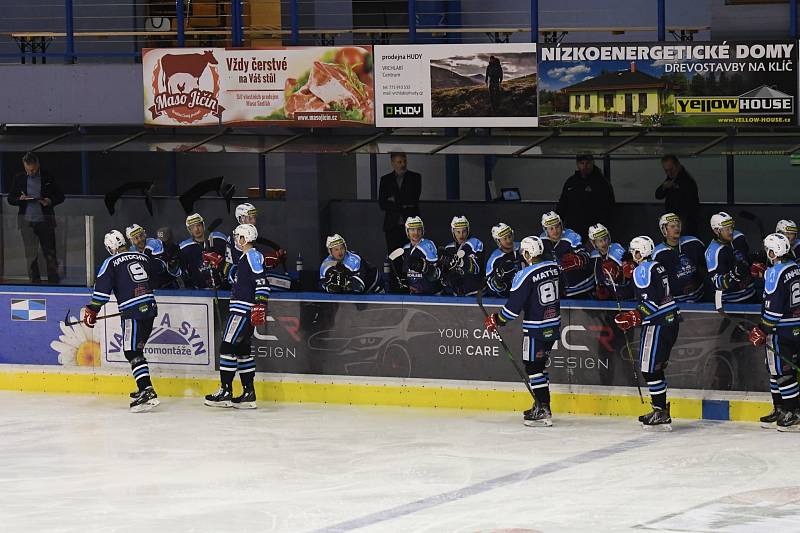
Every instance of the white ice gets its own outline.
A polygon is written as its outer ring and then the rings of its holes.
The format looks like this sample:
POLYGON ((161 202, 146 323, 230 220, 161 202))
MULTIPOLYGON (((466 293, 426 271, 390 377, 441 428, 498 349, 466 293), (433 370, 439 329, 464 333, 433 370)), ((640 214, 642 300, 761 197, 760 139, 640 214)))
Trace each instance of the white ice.
POLYGON ((553 428, 525 428, 520 415, 459 411, 262 403, 257 411, 239 411, 207 408, 197 399, 167 399, 152 413, 130 414, 124 397, 62 396, 1 392, 0 397, 0 531, 160 532, 381 531, 461 532, 518 530, 533 531, 800 531, 799 434, 783 434, 750 424, 675 420, 673 433, 644 434, 634 419, 558 416, 553 428))

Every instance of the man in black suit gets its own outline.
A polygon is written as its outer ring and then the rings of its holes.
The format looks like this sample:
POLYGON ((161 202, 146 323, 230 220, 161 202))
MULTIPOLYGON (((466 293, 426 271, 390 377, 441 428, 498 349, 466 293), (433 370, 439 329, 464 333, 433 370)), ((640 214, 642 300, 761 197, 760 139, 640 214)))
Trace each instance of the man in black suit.
POLYGON ((406 218, 419 215, 419 200, 421 192, 421 175, 407 169, 407 159, 405 153, 399 152, 394 152, 390 155, 393 171, 380 178, 379 197, 379 207, 385 212, 383 228, 385 233, 387 249, 390 252, 401 247, 408 241, 404 226, 406 218))
POLYGON ((59 284, 58 264, 55 246, 55 231, 56 223, 54 207, 64 201, 63 192, 52 177, 41 169, 38 158, 34 153, 27 153, 23 158, 24 171, 15 176, 8 197, 9 204, 19 207, 18 226, 22 234, 27 267, 31 283, 37 284, 41 282, 38 264, 38 250, 41 246, 46 261, 48 284, 59 284))

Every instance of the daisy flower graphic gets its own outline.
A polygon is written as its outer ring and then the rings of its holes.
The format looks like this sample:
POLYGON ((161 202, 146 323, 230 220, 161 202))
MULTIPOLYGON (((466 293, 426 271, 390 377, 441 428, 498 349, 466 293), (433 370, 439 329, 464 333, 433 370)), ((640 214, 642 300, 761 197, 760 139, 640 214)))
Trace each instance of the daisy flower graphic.
MULTIPOLYGON (((50 347, 58 353, 59 364, 66 366, 88 366, 97 367, 101 365, 101 349, 99 341, 94 339, 94 330, 87 327, 82 323, 72 326, 68 326, 61 322, 60 326, 62 333, 57 340, 51 341, 50 347)), ((78 319, 70 317, 73 321, 78 319)))

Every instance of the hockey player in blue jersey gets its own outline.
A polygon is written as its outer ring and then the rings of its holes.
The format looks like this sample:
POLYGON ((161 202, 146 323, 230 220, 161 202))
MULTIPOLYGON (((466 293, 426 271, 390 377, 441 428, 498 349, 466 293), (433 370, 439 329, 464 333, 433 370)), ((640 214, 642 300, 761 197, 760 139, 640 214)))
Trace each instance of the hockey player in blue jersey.
POLYGON ((796 261, 800 259, 800 239, 797 238, 798 234, 798 225, 792 220, 781 219, 777 224, 775 232, 783 234, 789 240, 791 248, 791 255, 796 261))
POLYGON ((554 343, 560 338, 560 297, 562 273, 557 263, 544 256, 544 245, 539 237, 531 236, 523 239, 520 245, 520 252, 527 265, 515 275, 507 301, 499 313, 490 314, 485 320, 485 329, 493 331, 518 317, 524 311, 523 328, 523 361, 535 399, 532 408, 524 413, 524 425, 529 426, 552 426, 552 416, 550 404, 549 378, 546 368, 548 359, 554 343))
POLYGON ((323 291, 330 293, 351 293, 355 294, 372 293, 383 293, 382 279, 379 270, 355 253, 348 250, 346 242, 338 233, 326 238, 326 244, 329 254, 321 264, 319 274, 319 283, 323 291))
POLYGON ((490 256, 486 264, 486 285, 495 297, 507 298, 515 275, 523 268, 525 264, 519 250, 521 243, 514 241, 514 230, 505 223, 501 222, 492 227, 491 233, 497 247, 490 256))
POLYGON ((620 300, 628 300, 633 298, 632 280, 633 264, 625 259, 625 250, 619 243, 611 242, 610 231, 603 225, 598 223, 589 227, 588 236, 594 249, 590 255, 590 261, 593 268, 595 280, 595 297, 599 300, 615 299, 620 300))
POLYGON ((762 309, 761 324, 752 328, 749 335, 750 342, 755 346, 766 345, 766 361, 770 377, 770 387, 773 403, 773 411, 760 419, 763 428, 776 428, 780 431, 793 432, 800 432, 800 404, 797 399, 800 394, 797 378, 797 371, 781 357, 797 364, 800 353, 800 267, 793 258, 790 241, 782 233, 774 233, 764 238, 764 247, 768 261, 772 264, 766 272, 762 309))
POLYGON ((710 225, 716 237, 708 246, 705 253, 705 258, 710 282, 717 291, 722 291, 722 302, 729 303, 744 303, 753 298, 755 294, 754 282, 751 273, 751 264, 749 258, 749 248, 743 234, 735 229, 734 219, 728 214, 724 212, 719 212, 711 217, 710 225))
POLYGON ((442 288, 440 281, 441 271, 438 266, 438 252, 434 242, 424 238, 424 225, 421 217, 415 216, 406 218, 405 227, 409 241, 404 247, 402 274, 405 278, 405 282, 411 294, 426 295, 440 294, 442 288))
POLYGON ((483 243, 475 237, 470 237, 470 228, 468 219, 464 216, 456 216, 451 220, 450 229, 454 240, 444 247, 440 256, 440 266, 442 273, 442 282, 445 293, 461 296, 471 296, 476 294, 481 287, 483 280, 481 269, 483 249, 483 243))
POLYGON ((635 309, 618 313, 615 318, 615 323, 624 331, 642 325, 639 353, 639 362, 643 377, 647 383, 651 397, 653 409, 651 413, 640 416, 639 420, 645 429, 671 430, 670 405, 667 401, 667 385, 664 371, 667 366, 672 348, 677 338, 679 329, 680 312, 671 292, 668 272, 662 264, 651 259, 655 247, 651 237, 641 236, 633 239, 630 244, 629 250, 637 266, 633 276, 635 296, 637 304, 635 309))
POLYGON ((201 215, 195 213, 186 217, 186 227, 191 237, 181 242, 179 246, 180 250, 179 254, 181 267, 187 287, 197 289, 216 288, 220 287, 227 274, 230 263, 225 262, 227 239, 223 233, 215 231, 206 236, 204 221, 201 215))
POLYGON ((595 280, 593 271, 589 262, 589 253, 584 249, 581 236, 572 230, 563 227, 561 217, 556 213, 552 211, 542 215, 541 222, 543 230, 541 237, 545 250, 545 255, 557 262, 565 274, 564 278, 565 284, 564 291, 566 298, 587 297, 594 288, 595 280))
MULTIPOLYGON (((254 246, 264 257, 264 263, 268 273, 267 277, 272 290, 287 291, 292 289, 292 279, 285 271, 286 251, 276 243, 260 235, 254 246), (284 272, 280 273, 274 270, 278 265, 284 265, 284 272)), ((237 206, 235 210, 235 217, 238 224, 250 224, 257 227, 258 210, 252 203, 244 203, 237 206)), ((232 233, 228 240, 225 262, 231 265, 235 269, 242 254, 232 233)))
POLYGON ((256 364, 251 352, 251 338, 255 328, 267 323, 267 307, 270 291, 262 254, 253 247, 258 235, 256 228, 250 224, 238 225, 233 234, 237 245, 243 252, 236 269, 232 271, 229 317, 223 333, 220 348, 220 372, 221 386, 217 392, 205 396, 205 405, 215 407, 256 408, 256 394, 253 386, 256 364), (232 383, 238 370, 243 388, 243 394, 234 398, 232 383))
POLYGON ((163 244, 159 239, 149 238, 143 228, 137 224, 133 224, 125 229, 125 233, 131 245, 128 251, 142 253, 151 258, 155 258, 164 262, 166 269, 162 275, 158 276, 151 284, 154 289, 165 288, 180 288, 178 281, 181 275, 180 267, 174 263, 170 269, 170 263, 168 263, 163 244))
POLYGON ((660 217, 658 225, 665 240, 656 246, 652 258, 665 266, 670 277, 670 285, 676 302, 699 302, 703 300, 708 275, 705 257, 705 246, 697 237, 681 235, 682 225, 680 217, 674 213, 666 213, 660 217))
POLYGON ((98 271, 90 303, 83 310, 83 321, 87 327, 94 328, 100 310, 114 294, 121 315, 123 352, 131 367, 132 373, 137 385, 138 391, 131 395, 130 411, 135 412, 148 411, 159 404, 156 393, 151 382, 148 364, 144 354, 144 348, 152 331, 154 320, 158 313, 156 302, 151 286, 151 280, 166 267, 160 260, 150 259, 147 255, 127 250, 125 238, 119 231, 113 230, 104 236, 104 243, 110 257, 105 260, 98 271))

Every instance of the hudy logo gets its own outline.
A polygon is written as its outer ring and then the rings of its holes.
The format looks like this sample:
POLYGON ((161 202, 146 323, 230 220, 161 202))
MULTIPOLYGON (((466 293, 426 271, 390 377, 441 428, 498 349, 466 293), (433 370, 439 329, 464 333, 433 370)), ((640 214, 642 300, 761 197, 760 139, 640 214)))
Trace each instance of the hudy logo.
POLYGON ((411 104, 383 104, 384 117, 388 118, 423 118, 423 104, 419 103, 413 103, 411 104))

